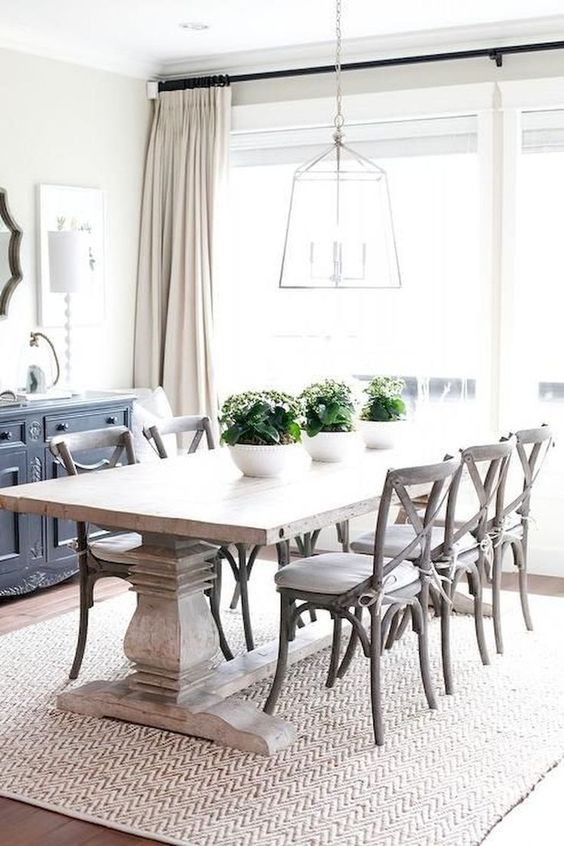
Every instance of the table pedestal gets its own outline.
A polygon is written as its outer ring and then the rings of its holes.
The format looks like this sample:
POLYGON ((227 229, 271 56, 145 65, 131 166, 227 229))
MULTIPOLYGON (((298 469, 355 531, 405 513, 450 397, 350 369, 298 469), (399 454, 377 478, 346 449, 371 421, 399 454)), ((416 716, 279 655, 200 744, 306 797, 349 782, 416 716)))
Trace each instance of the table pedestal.
MULTIPOLYGON (((60 709, 90 716, 109 717, 204 738, 245 751, 271 754, 290 745, 296 737, 295 727, 277 717, 266 715, 253 704, 236 698, 231 695, 271 675, 276 665, 278 643, 274 641, 228 662, 222 662, 218 647, 218 636, 204 591, 212 585, 214 549, 200 542, 155 535, 143 535, 143 545, 129 554, 132 559, 131 584, 138 597, 137 607, 124 638, 124 652, 134 665, 134 671, 121 682, 97 681, 58 695, 57 704, 60 709)), ((299 660, 331 644, 331 622, 327 619, 304 627, 290 645, 290 662, 299 660)))

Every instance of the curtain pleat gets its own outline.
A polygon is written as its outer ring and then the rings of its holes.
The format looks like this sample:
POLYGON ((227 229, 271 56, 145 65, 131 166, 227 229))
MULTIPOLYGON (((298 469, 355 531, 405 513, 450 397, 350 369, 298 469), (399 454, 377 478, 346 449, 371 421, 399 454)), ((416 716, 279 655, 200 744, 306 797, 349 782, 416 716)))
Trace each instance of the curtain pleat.
POLYGON ((205 413, 215 419, 217 414, 215 378, 213 306, 217 277, 220 222, 228 167, 231 90, 225 86, 162 93, 157 101, 148 148, 142 208, 135 333, 134 384, 139 387, 154 387, 162 383, 176 414, 205 413))

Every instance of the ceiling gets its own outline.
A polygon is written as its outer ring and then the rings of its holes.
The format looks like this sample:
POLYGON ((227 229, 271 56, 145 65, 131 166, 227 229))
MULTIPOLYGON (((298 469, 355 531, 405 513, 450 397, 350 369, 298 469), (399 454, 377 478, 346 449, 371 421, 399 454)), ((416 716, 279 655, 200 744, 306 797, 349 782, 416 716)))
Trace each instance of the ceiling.
MULTIPOLYGON (((0 0, 0 46, 118 70, 134 75, 147 76, 187 69, 221 69, 228 57, 238 56, 235 65, 250 64, 271 49, 278 58, 302 49, 304 57, 310 45, 316 45, 317 53, 328 53, 334 30, 334 0, 87 0, 0 0), (209 29, 194 31, 179 28, 181 22, 208 23, 209 29)), ((372 0, 343 0, 343 31, 345 39, 360 40, 365 46, 368 39, 404 39, 405 45, 439 30, 452 29, 460 42, 467 31, 470 40, 516 35, 522 40, 535 34, 562 31, 564 22, 564 0, 372 0)))

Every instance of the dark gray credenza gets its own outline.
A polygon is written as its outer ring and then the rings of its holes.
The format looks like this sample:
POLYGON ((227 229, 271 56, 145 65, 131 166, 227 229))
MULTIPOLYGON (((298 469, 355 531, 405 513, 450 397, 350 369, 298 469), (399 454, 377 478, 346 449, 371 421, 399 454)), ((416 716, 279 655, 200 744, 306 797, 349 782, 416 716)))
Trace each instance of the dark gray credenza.
MULTIPOLYGON (((89 393, 72 399, 35 402, 19 408, 0 409, 0 487, 4 487, 54 478, 64 474, 64 469, 55 462, 48 449, 48 442, 53 435, 121 425, 130 426, 133 396, 104 393, 89 393)), ((75 537, 75 524, 70 522, 0 510, 0 598, 23 594, 64 581, 78 571, 76 557, 67 543, 75 537)), ((97 451, 89 454, 81 453, 81 463, 95 463, 104 454, 97 451)))

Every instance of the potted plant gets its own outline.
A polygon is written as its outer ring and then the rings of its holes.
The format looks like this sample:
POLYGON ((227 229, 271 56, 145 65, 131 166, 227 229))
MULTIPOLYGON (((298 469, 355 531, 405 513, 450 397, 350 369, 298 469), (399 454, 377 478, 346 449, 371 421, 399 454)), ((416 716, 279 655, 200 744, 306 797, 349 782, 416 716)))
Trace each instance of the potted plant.
POLYGON ((367 397, 360 416, 360 430, 367 447, 373 449, 386 449, 394 446, 398 433, 398 427, 403 425, 405 418, 406 407, 401 395, 405 387, 404 379, 389 377, 374 377, 364 391, 367 397))
POLYGON ((250 391, 230 396, 224 403, 221 410, 220 422, 222 426, 222 441, 229 446, 232 458, 244 475, 255 477, 273 477, 282 475, 290 468, 296 465, 301 449, 300 406, 296 399, 287 394, 274 390, 250 391))
POLYGON ((299 398, 305 423, 304 445, 314 460, 326 462, 336 462, 346 460, 358 445, 358 438, 355 428, 355 403, 351 389, 345 382, 327 379, 313 384, 302 391, 299 398))

